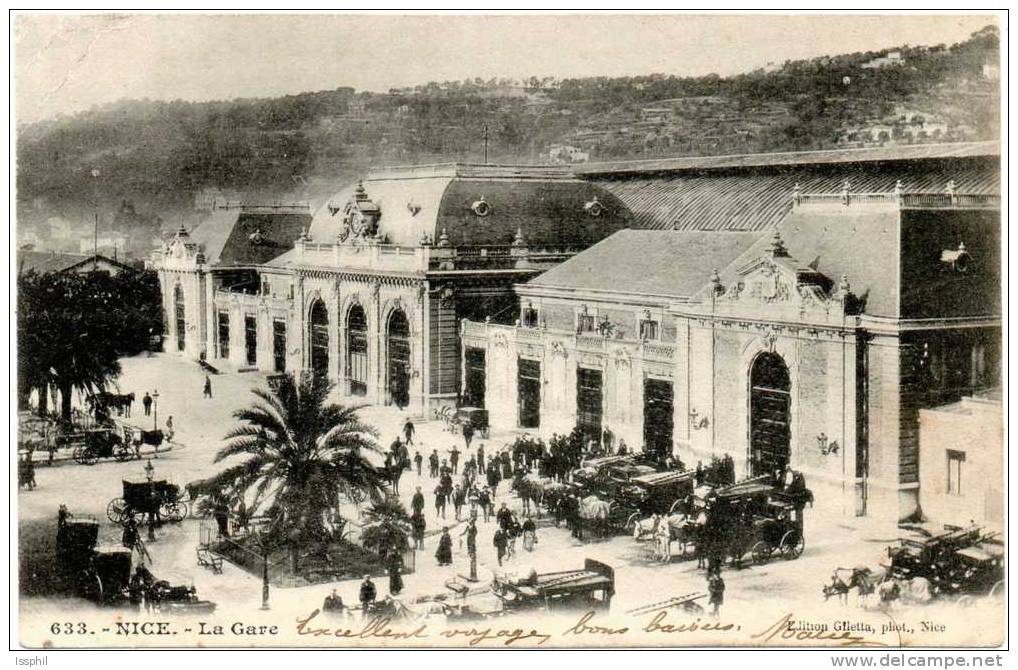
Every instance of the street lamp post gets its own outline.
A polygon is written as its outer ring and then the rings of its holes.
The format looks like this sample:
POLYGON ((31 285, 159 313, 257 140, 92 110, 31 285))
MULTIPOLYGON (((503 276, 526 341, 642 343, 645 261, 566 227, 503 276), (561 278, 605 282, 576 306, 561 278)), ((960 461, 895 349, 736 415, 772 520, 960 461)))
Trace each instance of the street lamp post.
POLYGON ((269 544, 267 534, 264 528, 255 531, 259 546, 260 547, 263 561, 262 580, 262 603, 260 609, 266 611, 270 610, 269 601, 269 583, 268 568, 269 544))
POLYGON ((93 271, 97 269, 97 253, 98 225, 99 221, 98 202, 98 179, 100 175, 100 171, 96 168, 91 169, 91 176, 93 177, 94 193, 95 206, 94 215, 94 241, 93 264, 93 271))
POLYGON ((158 430, 158 402, 159 394, 158 389, 154 390, 152 395, 153 401, 153 409, 154 415, 153 419, 154 423, 153 426, 153 430, 158 430))

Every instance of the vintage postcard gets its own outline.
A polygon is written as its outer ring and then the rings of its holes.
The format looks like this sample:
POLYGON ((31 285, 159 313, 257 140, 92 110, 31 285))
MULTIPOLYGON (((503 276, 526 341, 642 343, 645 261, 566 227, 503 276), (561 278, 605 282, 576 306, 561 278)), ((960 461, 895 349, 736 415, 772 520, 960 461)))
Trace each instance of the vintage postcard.
POLYGON ((650 647, 994 648, 1006 643, 1006 507, 1003 314, 1002 61, 1006 14, 455 14, 22 13, 12 15, 16 314, 16 569, 16 644, 25 649, 441 647, 476 649, 650 647))

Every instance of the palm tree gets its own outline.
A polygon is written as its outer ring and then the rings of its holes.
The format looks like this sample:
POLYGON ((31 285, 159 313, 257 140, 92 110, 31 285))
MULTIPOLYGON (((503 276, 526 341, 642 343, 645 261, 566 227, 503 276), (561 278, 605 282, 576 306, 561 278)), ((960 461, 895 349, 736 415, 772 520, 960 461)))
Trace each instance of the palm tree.
POLYGON ((382 556, 387 556, 392 550, 401 553, 407 550, 409 546, 408 540, 411 530, 410 518, 402 502, 394 496, 375 500, 371 506, 365 510, 364 515, 366 522, 362 535, 362 541, 365 547, 382 556))
POLYGON ((367 458, 367 452, 381 453, 375 441, 377 431, 357 418, 358 407, 346 407, 326 401, 331 385, 325 381, 306 374, 298 384, 292 375, 287 375, 269 389, 253 389, 257 400, 250 406, 235 412, 233 416, 241 422, 225 436, 228 442, 216 455, 215 463, 246 455, 244 460, 230 465, 213 477, 189 485, 194 492, 218 495, 228 492, 246 501, 250 490, 254 499, 247 508, 252 516, 263 510, 270 520, 270 534, 276 543, 289 546, 295 563, 297 546, 325 548, 332 535, 329 529, 334 511, 343 499, 356 500, 366 494, 376 501, 384 496, 385 474, 367 458))

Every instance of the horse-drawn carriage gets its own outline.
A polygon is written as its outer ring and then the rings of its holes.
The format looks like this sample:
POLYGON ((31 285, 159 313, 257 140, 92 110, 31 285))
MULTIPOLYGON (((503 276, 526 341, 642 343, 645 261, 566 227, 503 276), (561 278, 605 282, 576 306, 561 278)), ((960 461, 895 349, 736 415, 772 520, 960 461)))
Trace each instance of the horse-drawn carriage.
POLYGON ((139 482, 131 482, 123 480, 123 496, 110 501, 107 506, 107 516, 113 523, 122 524, 132 517, 137 522, 141 522, 146 514, 158 520, 180 521, 188 516, 188 503, 180 494, 180 487, 162 480, 139 482))
POLYGON ((583 569, 562 571, 540 574, 533 572, 520 579, 496 577, 490 590, 500 601, 505 612, 533 611, 592 610, 608 611, 615 589, 614 570, 609 566, 593 559, 585 559, 583 569))
POLYGON ((964 604, 970 602, 975 595, 995 595, 1003 586, 1003 545, 995 533, 986 533, 978 526, 963 527, 947 526, 944 532, 921 540, 911 539, 900 539, 898 546, 888 547, 888 556, 890 560, 889 577, 901 581, 919 578, 928 580, 935 595, 956 596, 964 604))
POLYGON ((69 432, 57 436, 54 441, 54 445, 57 449, 62 448, 73 448, 73 457, 76 462, 86 465, 93 465, 103 458, 113 458, 121 462, 127 461, 134 457, 135 453, 130 444, 112 428, 99 428, 89 430, 69 432))
MULTIPOLYGON (((740 564, 748 554, 756 564, 766 563, 775 554, 787 560, 798 558, 805 550, 804 519, 804 505, 813 498, 803 483, 801 491, 788 492, 778 488, 765 477, 758 477, 717 490, 715 498, 707 513, 707 523, 704 531, 706 544, 713 544, 715 553, 720 552, 740 564)), ((709 554, 712 548, 706 548, 709 554)))

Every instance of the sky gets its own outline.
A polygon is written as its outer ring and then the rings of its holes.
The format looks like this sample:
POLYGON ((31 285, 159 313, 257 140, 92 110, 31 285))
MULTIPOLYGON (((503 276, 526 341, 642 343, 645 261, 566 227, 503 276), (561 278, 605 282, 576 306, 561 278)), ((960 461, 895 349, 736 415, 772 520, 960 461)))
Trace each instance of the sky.
POLYGON ((371 91, 464 78, 626 76, 656 73, 692 76, 714 73, 725 76, 792 59, 879 49, 905 44, 950 44, 997 20, 994 16, 842 15, 543 15, 489 16, 153 14, 21 14, 15 16, 15 111, 19 123, 32 122, 124 99, 204 100, 275 96, 347 86, 371 91))

